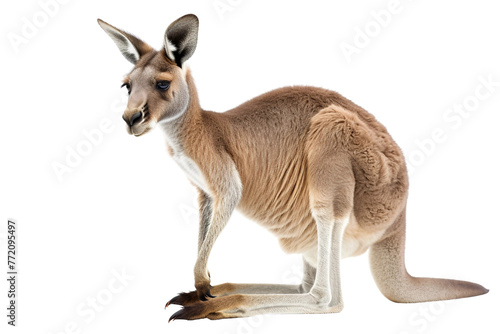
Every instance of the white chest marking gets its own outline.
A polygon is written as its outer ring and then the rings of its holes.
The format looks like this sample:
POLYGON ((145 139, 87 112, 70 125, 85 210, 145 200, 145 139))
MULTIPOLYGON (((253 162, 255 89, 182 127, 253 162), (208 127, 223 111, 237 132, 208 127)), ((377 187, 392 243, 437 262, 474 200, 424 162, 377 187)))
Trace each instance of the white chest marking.
POLYGON ((196 163, 191 159, 183 154, 176 153, 173 157, 176 162, 187 175, 191 182, 193 183, 207 194, 210 194, 209 188, 201 171, 196 163))

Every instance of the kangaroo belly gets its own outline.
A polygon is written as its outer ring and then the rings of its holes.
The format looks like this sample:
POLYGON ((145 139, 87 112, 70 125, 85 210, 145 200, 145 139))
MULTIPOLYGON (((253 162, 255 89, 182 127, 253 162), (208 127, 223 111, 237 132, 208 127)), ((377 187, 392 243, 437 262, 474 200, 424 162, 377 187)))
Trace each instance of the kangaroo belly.
MULTIPOLYGON (((378 241, 385 231, 385 229, 381 229, 377 231, 368 231, 360 226, 353 213, 345 229, 342 244, 341 257, 344 258, 361 255, 371 246, 378 241)), ((316 238, 314 244, 311 248, 301 252, 305 258, 312 266, 316 267, 318 254, 316 238)))
MULTIPOLYGON (((301 253, 312 262, 310 263, 315 265, 317 253, 317 233, 316 224, 309 211, 309 207, 305 207, 301 215, 294 209, 295 217, 290 214, 284 213, 274 215, 269 215, 268 219, 257 221, 258 223, 266 228, 278 238, 281 248, 287 253, 301 253)), ((342 258, 361 255, 372 245, 379 240, 385 231, 385 227, 380 226, 380 229, 372 229, 368 230, 359 224, 353 212, 350 218, 344 232, 342 243, 342 258)))
POLYGON ((382 226, 378 229, 372 229, 368 230, 360 225, 355 216, 353 212, 348 224, 345 229, 343 238, 342 243, 342 252, 341 254, 342 258, 361 255, 372 245, 379 240, 384 233, 386 229, 382 226))
POLYGON ((240 208, 241 212, 265 228, 278 238, 281 248, 287 253, 301 253, 311 248, 316 246, 317 240, 317 233, 316 224, 309 211, 308 201, 305 203, 295 203, 294 208, 289 210, 282 208, 280 209, 262 204, 259 209, 240 208))

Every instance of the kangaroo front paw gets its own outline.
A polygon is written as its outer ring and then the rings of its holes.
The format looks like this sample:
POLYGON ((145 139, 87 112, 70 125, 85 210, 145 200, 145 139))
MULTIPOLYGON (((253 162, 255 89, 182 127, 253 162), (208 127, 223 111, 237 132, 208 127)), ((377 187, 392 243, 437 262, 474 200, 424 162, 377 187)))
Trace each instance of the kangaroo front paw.
POLYGON ((197 295, 200 301, 207 301, 208 298, 216 298, 210 292, 210 291, 212 287, 209 282, 205 282, 207 283, 200 284, 195 286, 196 288, 197 295))
POLYGON ((212 287, 210 284, 211 279, 210 278, 210 274, 206 269, 204 270, 195 270, 195 286, 199 300, 204 301, 206 301, 208 297, 209 298, 214 298, 214 297, 210 292, 210 291, 212 287))

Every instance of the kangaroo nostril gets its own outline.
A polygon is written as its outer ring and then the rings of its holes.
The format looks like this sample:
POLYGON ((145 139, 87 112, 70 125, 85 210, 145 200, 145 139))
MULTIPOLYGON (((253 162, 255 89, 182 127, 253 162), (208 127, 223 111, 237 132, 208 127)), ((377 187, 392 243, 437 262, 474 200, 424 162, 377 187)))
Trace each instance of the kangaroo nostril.
POLYGON ((142 112, 138 112, 134 114, 133 114, 128 123, 131 126, 133 126, 138 120, 142 118, 142 112))

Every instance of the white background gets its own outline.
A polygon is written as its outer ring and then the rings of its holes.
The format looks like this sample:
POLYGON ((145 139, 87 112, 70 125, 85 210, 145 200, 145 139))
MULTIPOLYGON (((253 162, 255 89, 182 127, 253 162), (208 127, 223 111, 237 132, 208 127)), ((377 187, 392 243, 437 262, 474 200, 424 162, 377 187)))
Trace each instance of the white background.
MULTIPOLYGON (((500 82, 498 34, 500 23, 493 1, 462 1, 400 0, 399 11, 377 32, 371 12, 386 9, 391 1, 268 1, 260 0, 182 1, 159 0, 125 1, 66 1, 44 23, 41 4, 34 0, 1 2, 1 80, 0 183, 1 257, 5 258, 6 219, 12 217, 18 220, 19 246, 18 327, 6 326, 7 281, 0 280, 2 332, 15 333, 296 333, 427 333, 498 332, 499 278, 498 268, 499 196, 498 162, 500 89, 497 85, 457 127, 442 118, 450 107, 472 100, 481 77, 500 82), (192 290, 197 236, 197 214, 194 204, 195 192, 181 171, 168 156, 159 130, 138 139, 127 135, 121 117, 123 92, 119 88, 123 76, 132 68, 96 23, 98 17, 133 33, 159 49, 167 24, 189 12, 200 17, 199 44, 190 64, 204 109, 223 111, 271 89, 296 84, 319 86, 336 90, 374 114, 387 128, 406 154, 417 162, 411 181, 408 215, 407 264, 412 275, 454 278, 478 282, 491 290, 488 295, 443 303, 395 304, 382 297, 371 278, 366 254, 341 262, 345 308, 339 315, 269 315, 248 319, 166 323, 177 307, 163 308, 165 302, 181 291, 192 290), (85 144, 84 131, 96 130, 104 119, 112 128, 76 167, 58 179, 52 164, 64 164, 69 151, 85 144), (353 44, 358 29, 372 28, 370 42, 348 61, 341 50, 341 43, 353 44), (9 40, 35 18, 41 27, 16 48, 9 40), (447 138, 424 154, 416 143, 428 140, 438 127, 447 138), (124 270, 131 278, 124 285, 114 281, 114 273, 124 270), (91 311, 88 301, 97 298, 100 311, 91 311), (213 6, 219 2, 231 7, 222 13, 213 6)), ((236 213, 216 244, 209 265, 214 285, 225 281, 293 283, 300 280, 300 256, 283 254, 272 234, 236 213)))

